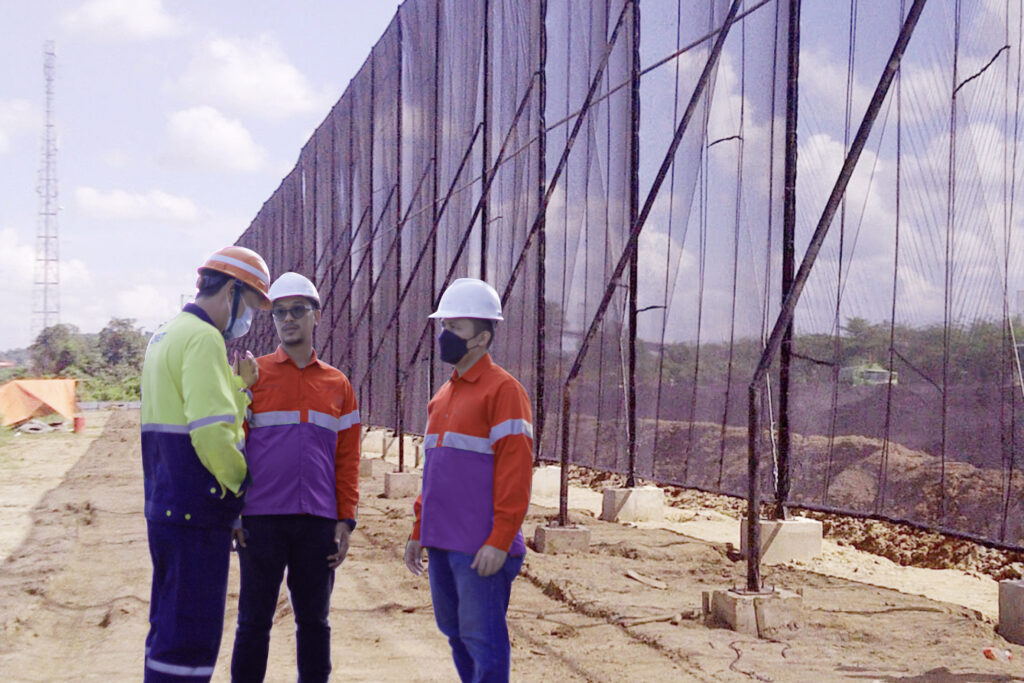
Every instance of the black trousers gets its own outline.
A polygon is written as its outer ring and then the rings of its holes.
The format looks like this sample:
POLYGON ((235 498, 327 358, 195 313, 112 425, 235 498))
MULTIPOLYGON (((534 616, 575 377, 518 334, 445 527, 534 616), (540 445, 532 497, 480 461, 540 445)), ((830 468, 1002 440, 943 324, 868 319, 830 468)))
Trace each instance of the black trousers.
POLYGON ((243 517, 243 527, 247 534, 246 547, 239 550, 241 584, 236 632, 231 665, 232 682, 244 683, 264 681, 266 670, 270 636, 283 576, 287 570, 287 584, 296 625, 298 680, 303 683, 327 681, 331 672, 329 611, 335 571, 329 568, 327 557, 338 551, 334 539, 336 520, 309 515, 260 515, 243 517))

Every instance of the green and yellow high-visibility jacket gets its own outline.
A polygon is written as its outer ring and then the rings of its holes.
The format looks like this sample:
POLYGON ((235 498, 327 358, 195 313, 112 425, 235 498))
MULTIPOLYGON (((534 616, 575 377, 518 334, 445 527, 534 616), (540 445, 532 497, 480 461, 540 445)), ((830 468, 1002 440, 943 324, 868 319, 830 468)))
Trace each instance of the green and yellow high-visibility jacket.
POLYGON ((146 518, 150 520, 208 527, 230 526, 244 506, 244 494, 248 473, 244 454, 244 415, 250 399, 241 378, 234 375, 227 361, 226 348, 222 336, 203 309, 189 303, 183 311, 157 331, 149 342, 142 372, 141 390, 142 394, 141 422, 146 518))

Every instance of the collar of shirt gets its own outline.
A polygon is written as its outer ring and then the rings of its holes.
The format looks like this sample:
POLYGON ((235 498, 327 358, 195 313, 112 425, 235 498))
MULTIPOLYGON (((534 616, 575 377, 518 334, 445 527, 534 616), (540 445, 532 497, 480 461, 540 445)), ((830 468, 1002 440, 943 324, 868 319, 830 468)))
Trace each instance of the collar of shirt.
POLYGON ((212 326, 216 327, 206 311, 195 303, 190 302, 183 307, 183 311, 194 315, 212 326))
POLYGON ((451 381, 463 380, 474 383, 494 365, 489 353, 487 353, 475 362, 465 373, 460 376, 457 370, 452 370, 451 381))
MULTIPOLYGON (((284 349, 282 345, 279 345, 273 355, 273 359, 277 364, 286 363, 290 363, 297 368, 299 368, 284 349)), ((318 358, 314 349, 313 348, 310 362, 305 366, 308 367, 315 365, 322 368, 323 364, 318 358)))

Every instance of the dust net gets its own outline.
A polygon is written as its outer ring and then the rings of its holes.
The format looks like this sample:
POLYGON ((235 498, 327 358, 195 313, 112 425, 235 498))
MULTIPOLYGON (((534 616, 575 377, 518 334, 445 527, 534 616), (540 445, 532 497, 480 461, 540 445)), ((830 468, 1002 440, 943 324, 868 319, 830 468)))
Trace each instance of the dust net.
MULTIPOLYGON (((274 275, 294 269, 315 279, 325 303, 315 343, 322 358, 346 371, 356 389, 364 422, 417 433, 425 425, 427 400, 451 372, 436 357, 430 313, 444 287, 456 277, 482 277, 502 292, 506 321, 498 326, 492 354, 533 396, 537 460, 557 460, 564 446, 572 463, 733 495, 745 492, 747 471, 747 389, 782 306, 784 282, 802 258, 909 11, 910 0, 447 0, 407 0, 343 95, 300 153, 297 164, 238 241, 265 255, 274 275), (785 224, 787 120, 798 122, 795 222, 785 224), (798 101, 787 98, 790 44, 799 35, 798 101), (790 32, 790 6, 800 7, 799 34, 790 32)), ((1020 312, 1024 304, 1017 191, 1022 29, 1021 1, 932 0, 921 16, 797 305, 792 338, 758 390, 765 494, 787 504, 896 519, 1012 547, 1022 548, 1020 312)), ((277 345, 273 323, 264 315, 254 326, 255 344, 265 353, 277 345)))

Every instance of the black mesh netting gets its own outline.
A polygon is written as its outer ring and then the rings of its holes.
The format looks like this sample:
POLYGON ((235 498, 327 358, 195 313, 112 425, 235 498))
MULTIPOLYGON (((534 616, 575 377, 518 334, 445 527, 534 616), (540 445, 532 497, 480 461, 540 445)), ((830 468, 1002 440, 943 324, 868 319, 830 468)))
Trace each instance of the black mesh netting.
MULTIPOLYGON (((265 255, 274 275, 293 269, 314 278, 326 302, 315 344, 322 357, 347 373, 356 388, 364 422, 414 432, 423 430, 427 399, 451 371, 434 358, 434 325, 426 320, 443 288, 457 276, 483 277, 505 296, 505 322, 498 327, 492 354, 519 378, 534 399, 537 459, 558 460, 564 445, 573 463, 735 495, 747 490, 747 388, 780 311, 787 258, 800 262, 903 24, 909 0, 802 0, 798 100, 787 101, 790 1, 741 1, 718 55, 714 52, 731 0, 406 0, 368 59, 239 241, 265 255), (785 205, 786 124, 798 103, 795 221, 787 232, 785 205), (567 413, 561 400, 568 380, 572 395, 567 413)), ((1022 385, 1017 346, 1024 298, 1017 191, 1022 29, 1020 3, 931 0, 916 27, 796 308, 787 386, 780 386, 777 358, 760 393, 764 493, 771 497, 787 452, 791 504, 899 519, 1015 547, 1024 545, 1021 502, 1022 385)), ((264 354, 277 344, 270 316, 262 316, 247 342, 264 354)))

